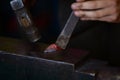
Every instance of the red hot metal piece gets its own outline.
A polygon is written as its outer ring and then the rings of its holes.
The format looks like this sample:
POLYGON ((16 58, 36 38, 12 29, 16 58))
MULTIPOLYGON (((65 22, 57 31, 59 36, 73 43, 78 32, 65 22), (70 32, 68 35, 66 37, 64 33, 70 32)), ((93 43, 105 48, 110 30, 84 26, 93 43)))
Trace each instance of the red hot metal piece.
POLYGON ((49 53, 62 50, 60 47, 55 44, 52 44, 46 48, 44 52, 47 53, 49 53))

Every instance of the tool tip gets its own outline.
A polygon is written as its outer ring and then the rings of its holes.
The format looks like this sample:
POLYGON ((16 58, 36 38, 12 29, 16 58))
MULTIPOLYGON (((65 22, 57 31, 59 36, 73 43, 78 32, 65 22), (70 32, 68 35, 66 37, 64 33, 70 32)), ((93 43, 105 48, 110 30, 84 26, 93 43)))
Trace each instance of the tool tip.
POLYGON ((55 52, 60 50, 62 49, 55 44, 52 44, 46 48, 44 52, 44 53, 48 53, 55 52))

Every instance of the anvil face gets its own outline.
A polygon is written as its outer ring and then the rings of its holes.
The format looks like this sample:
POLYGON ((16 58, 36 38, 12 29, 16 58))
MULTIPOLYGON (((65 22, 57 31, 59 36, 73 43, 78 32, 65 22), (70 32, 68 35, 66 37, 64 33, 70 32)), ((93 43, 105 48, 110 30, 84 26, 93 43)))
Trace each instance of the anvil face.
POLYGON ((40 43, 35 43, 31 44, 33 43, 28 43, 24 41, 16 39, 6 38, 0 38, 1 43, 2 42, 0 46, 0 50, 4 51, 18 55, 27 56, 29 57, 40 58, 51 60, 64 62, 74 65, 74 66, 78 64, 77 63, 81 62, 82 61, 83 63, 83 58, 85 61, 85 57, 87 57, 89 53, 87 52, 89 51, 86 51, 78 49, 74 49, 70 48, 65 50, 53 52, 54 53, 44 53, 44 48, 45 50, 47 46, 48 48, 48 45, 40 43))
MULTIPOLYGON (((0 68, 1 68, 0 70, 3 70, 1 69, 6 67, 9 70, 7 71, 12 73, 10 74, 8 73, 4 75, 5 74, 1 74, 5 76, 6 75, 14 75, 13 79, 14 77, 18 78, 13 80, 26 80, 27 77, 27 80, 42 80, 40 79, 45 80, 68 80, 71 76, 72 78, 72 73, 74 69, 73 70, 74 66, 72 64, 59 61, 50 60, 46 59, 40 58, 35 57, 27 56, 12 54, 4 52, 0 52, 0 62, 2 65, 0 68), (9 69, 8 67, 9 65, 9 69)), ((10 77, 6 77, 4 78, 9 78, 10 77)), ((8 79, 4 79, 6 80, 8 79)))
POLYGON ((96 61, 98 62, 92 61, 89 62, 89 53, 86 51, 78 49, 70 49, 70 48, 63 51, 52 53, 45 54, 43 51, 47 46, 41 43, 35 44, 30 44, 26 42, 19 40, 7 38, 0 38, 1 43, 2 42, 0 46, 0 79, 9 80, 7 79, 14 80, 94 80, 95 78, 96 73, 96 69, 100 69, 102 65, 102 67, 106 65, 106 62, 96 61), (99 62, 99 66, 98 64, 99 62), (86 63, 87 62, 89 63, 86 63))
MULTIPOLYGON (((29 44, 23 41, 14 39, 4 38, 0 38, 0 39, 2 43, 0 46, 0 47, 2 51, 0 51, 0 63, 2 64, 1 69, 1 70, 6 67, 7 68, 8 66, 13 68, 13 72, 10 67, 9 69, 8 67, 8 71, 15 75, 17 79, 21 79, 24 80, 25 77, 29 80, 30 77, 30 80, 40 79, 45 80, 71 80, 73 76, 73 71, 74 73, 75 68, 78 64, 79 62, 83 61, 83 58, 89 54, 87 53, 89 52, 76 49, 69 49, 64 51, 52 53, 48 53, 46 54, 41 51, 45 49, 42 47, 46 47, 45 45, 41 44, 29 44)), ((6 74, 9 75, 11 74, 6 74)), ((5 77, 8 78, 10 77, 5 77)))

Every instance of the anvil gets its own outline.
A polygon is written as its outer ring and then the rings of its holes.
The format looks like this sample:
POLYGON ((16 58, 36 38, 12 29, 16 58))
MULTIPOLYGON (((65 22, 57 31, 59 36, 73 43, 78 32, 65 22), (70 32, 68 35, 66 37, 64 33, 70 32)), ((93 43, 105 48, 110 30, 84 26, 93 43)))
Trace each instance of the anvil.
POLYGON ((0 59, 0 79, 9 80, 7 79, 14 80, 94 80, 97 73, 100 68, 107 65, 107 62, 96 60, 91 60, 91 58, 88 51, 86 51, 78 49, 67 49, 64 51, 56 53, 44 55, 42 51, 44 51, 44 49, 49 45, 47 45, 43 43, 31 44, 27 42, 21 40, 8 38, 0 37, 0 59))

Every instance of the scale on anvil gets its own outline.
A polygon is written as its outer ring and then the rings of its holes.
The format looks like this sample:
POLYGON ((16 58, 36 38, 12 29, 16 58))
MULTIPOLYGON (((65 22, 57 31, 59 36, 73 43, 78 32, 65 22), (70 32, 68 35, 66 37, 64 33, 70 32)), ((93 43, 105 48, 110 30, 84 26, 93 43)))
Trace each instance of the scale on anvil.
POLYGON ((96 61, 94 60, 89 62, 89 52, 87 51, 76 49, 66 49, 66 47, 69 41, 71 35, 79 19, 80 18, 75 17, 73 13, 73 11, 71 14, 65 26, 57 40, 52 46, 54 48, 51 49, 58 49, 57 47, 59 47, 61 49, 59 51, 53 50, 49 54, 49 45, 44 44, 40 43, 34 43, 36 42, 40 39, 40 35, 39 37, 36 27, 33 27, 33 23, 22 1, 23 0, 14 0, 10 2, 12 7, 14 11, 15 10, 17 17, 21 27, 23 27, 24 30, 27 37, 32 43, 33 44, 29 44, 29 42, 19 40, 15 39, 5 38, 0 38, 0 40, 2 43, 0 45, 0 49, 5 51, 0 51, 0 75, 2 75, 3 76, 4 80, 9 80, 7 79, 14 80, 59 80, 95 80, 96 76, 96 75, 101 68, 107 65, 107 63, 103 61, 96 61), (88 68, 89 65, 84 67, 84 64, 88 64, 85 62, 92 63, 92 66, 88 68), (1 70, 4 70, 7 69, 5 73, 1 70), (47 54, 46 52, 46 48, 47 46, 48 48, 47 49, 47 54), (96 67, 96 68, 93 69, 92 68, 95 67, 96 67), (5 78, 4 76, 8 75, 5 78), (54 44, 55 46, 55 48, 53 46, 54 44), (61 50, 62 47, 63 50, 61 50), (97 67, 97 69, 97 72, 96 69, 97 67), (7 46, 7 50, 6 48, 7 46), (98 64, 99 62, 99 66, 98 64))

